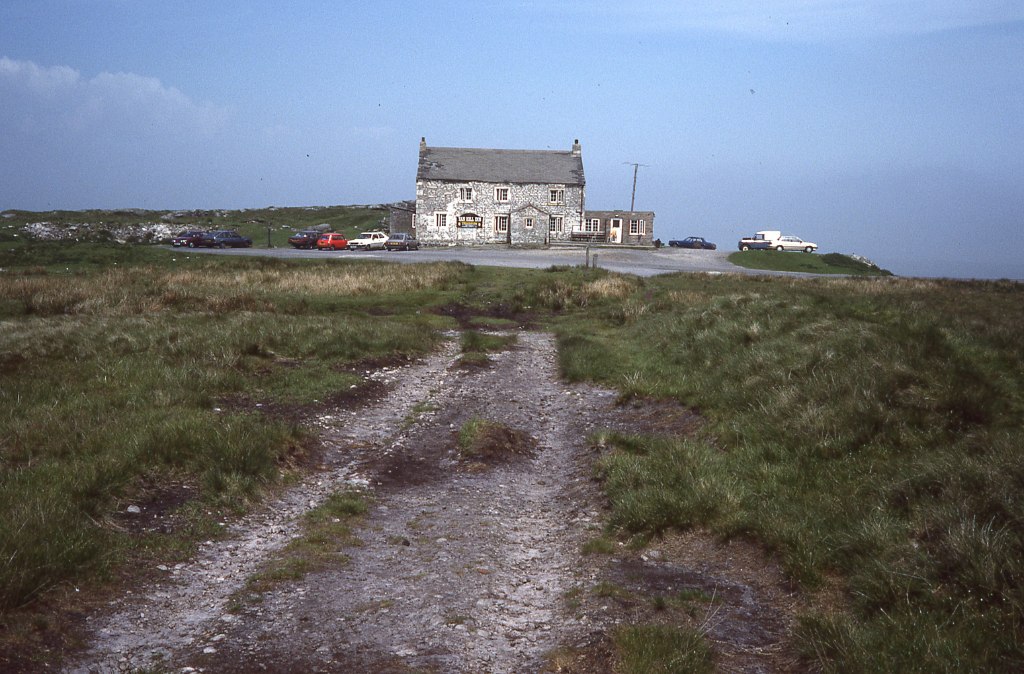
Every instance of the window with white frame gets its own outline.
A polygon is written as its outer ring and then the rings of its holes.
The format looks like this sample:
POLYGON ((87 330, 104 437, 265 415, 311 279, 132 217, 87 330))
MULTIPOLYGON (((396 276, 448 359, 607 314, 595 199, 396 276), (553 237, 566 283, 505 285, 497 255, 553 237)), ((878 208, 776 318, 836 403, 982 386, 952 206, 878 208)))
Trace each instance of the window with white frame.
POLYGON ((459 197, 460 201, 469 202, 473 200, 473 187, 460 187, 459 190, 459 197))
POLYGON ((534 223, 535 221, 533 217, 526 217, 524 220, 524 224, 525 228, 530 229, 534 228, 534 223))
POLYGON ((510 199, 509 188, 505 187, 497 187, 494 192, 495 194, 495 201, 502 203, 507 203, 510 199))
POLYGON ((630 219, 629 227, 629 231, 630 235, 641 235, 645 233, 645 220, 641 219, 630 219))
POLYGON ((596 218, 591 218, 584 221, 584 231, 590 233, 596 233, 601 231, 600 219, 596 218))
POLYGON ((561 232, 563 228, 563 216, 549 216, 549 232, 561 232))
POLYGON ((549 202, 553 204, 564 204, 564 189, 560 188, 550 188, 549 191, 549 202))
POLYGON ((494 217, 494 230, 499 233, 507 233, 509 228, 509 215, 498 215, 494 217))
POLYGON ((439 213, 435 213, 435 217, 434 224, 436 227, 443 228, 447 227, 447 213, 439 213))

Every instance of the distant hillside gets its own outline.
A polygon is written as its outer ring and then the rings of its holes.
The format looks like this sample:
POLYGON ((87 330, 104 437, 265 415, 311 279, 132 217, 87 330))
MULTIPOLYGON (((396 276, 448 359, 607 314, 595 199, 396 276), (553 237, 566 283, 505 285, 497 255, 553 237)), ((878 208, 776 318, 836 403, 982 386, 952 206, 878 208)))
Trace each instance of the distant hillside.
POLYGON ((167 243, 172 236, 183 229, 232 229, 252 238, 257 246, 285 245, 288 234, 295 230, 327 225, 330 230, 353 234, 366 229, 386 229, 387 205, 370 205, 286 207, 232 210, 156 210, 130 209, 32 212, 19 210, 8 210, 0 213, 0 241, 22 240, 115 242, 124 243, 167 243))

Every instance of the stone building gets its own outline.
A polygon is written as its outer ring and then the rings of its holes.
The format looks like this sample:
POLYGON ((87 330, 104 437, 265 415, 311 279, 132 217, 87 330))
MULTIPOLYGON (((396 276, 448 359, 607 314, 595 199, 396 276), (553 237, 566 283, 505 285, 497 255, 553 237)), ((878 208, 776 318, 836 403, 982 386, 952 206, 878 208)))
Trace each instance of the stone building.
POLYGON ((646 246, 653 245, 653 233, 654 213, 650 211, 631 211, 615 210, 613 211, 585 211, 582 232, 572 234, 573 240, 587 240, 603 243, 646 246))
POLYGON ((571 240, 572 232, 581 230, 584 212, 584 176, 581 148, 577 140, 569 151, 547 151, 430 147, 421 138, 417 176, 415 230, 420 242, 427 244, 476 244, 503 243, 513 245, 543 245, 553 242, 571 240))
POLYGON ((409 200, 402 201, 388 204, 388 231, 391 233, 406 233, 415 236, 415 201, 409 200))
POLYGON ((550 151, 431 147, 421 138, 417 173, 415 211, 411 227, 419 240, 428 245, 505 244, 516 246, 538 246, 579 241, 625 245, 652 245, 654 212, 645 211, 585 211, 585 181, 581 148, 577 139, 569 151, 550 151))

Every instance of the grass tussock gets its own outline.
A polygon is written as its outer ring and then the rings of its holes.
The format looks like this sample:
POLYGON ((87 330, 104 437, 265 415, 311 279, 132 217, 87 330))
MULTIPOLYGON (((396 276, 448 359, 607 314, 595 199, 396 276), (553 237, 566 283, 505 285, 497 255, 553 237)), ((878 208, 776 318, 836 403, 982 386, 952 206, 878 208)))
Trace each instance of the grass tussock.
POLYGON ((536 446, 536 440, 523 431, 511 428, 504 424, 480 418, 475 416, 461 426, 458 433, 458 445, 460 456, 464 459, 483 462, 503 460, 532 453, 536 446))
POLYGON ((625 674, 694 674, 714 672, 714 662, 710 647, 698 631, 659 625, 622 626, 612 635, 617 663, 616 671, 625 674))

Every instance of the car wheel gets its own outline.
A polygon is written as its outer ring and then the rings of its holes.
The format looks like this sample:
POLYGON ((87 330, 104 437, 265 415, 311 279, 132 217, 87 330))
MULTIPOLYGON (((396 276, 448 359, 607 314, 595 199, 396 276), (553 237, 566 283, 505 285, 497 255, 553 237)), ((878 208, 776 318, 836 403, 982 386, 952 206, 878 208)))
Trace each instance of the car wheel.
POLYGON ((188 247, 193 248, 195 247, 195 243, 194 242, 190 242, 186 245, 188 245, 188 247))
POLYGON ((778 252, 782 252, 784 251, 784 247, 780 245, 775 247, 778 252))
POLYGON ((745 245, 742 245, 744 246, 741 246, 740 250, 745 252, 750 250, 749 246, 745 245))
POLYGON ((805 247, 804 252, 809 253, 813 252, 813 248, 809 246, 807 247, 805 247))

